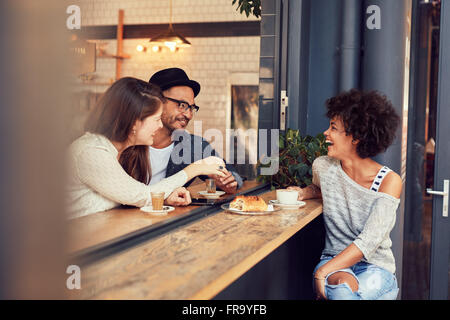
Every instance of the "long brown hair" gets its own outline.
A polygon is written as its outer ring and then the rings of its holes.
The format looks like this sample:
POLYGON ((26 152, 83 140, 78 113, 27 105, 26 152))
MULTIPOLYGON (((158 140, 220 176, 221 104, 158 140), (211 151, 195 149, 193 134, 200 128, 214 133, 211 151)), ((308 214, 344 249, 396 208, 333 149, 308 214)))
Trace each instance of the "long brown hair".
MULTIPOLYGON (((159 87, 139 79, 128 77, 124 77, 112 84, 99 100, 87 119, 85 125, 85 130, 89 132, 103 135, 111 141, 122 142, 127 140, 136 121, 145 119, 147 117, 156 114, 162 104, 165 100, 159 87)), ((119 162, 127 173, 135 179, 144 183, 148 183, 151 178, 151 171, 148 150, 148 146, 132 146, 123 151, 120 157, 119 162)))

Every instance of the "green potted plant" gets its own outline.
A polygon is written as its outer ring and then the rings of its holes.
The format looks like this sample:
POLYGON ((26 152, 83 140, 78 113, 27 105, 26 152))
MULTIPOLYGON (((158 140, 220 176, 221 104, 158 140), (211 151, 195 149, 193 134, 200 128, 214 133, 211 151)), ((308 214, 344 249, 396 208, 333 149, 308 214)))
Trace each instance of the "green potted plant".
MULTIPOLYGON (((318 157, 327 154, 327 144, 325 141, 325 136, 321 133, 314 137, 309 135, 302 137, 298 130, 289 129, 285 132, 280 134, 279 141, 279 169, 277 173, 273 175, 260 175, 257 181, 270 183, 272 189, 285 188, 289 186, 298 186, 303 188, 312 183, 312 162, 318 157)), ((264 165, 258 162, 258 167, 269 167, 270 164, 264 165)))
POLYGON ((245 13, 248 18, 250 14, 252 14, 256 17, 259 18, 261 14, 261 0, 234 0, 232 2, 233 7, 235 5, 237 1, 238 1, 237 9, 235 10, 240 10, 241 15, 244 11, 245 13))

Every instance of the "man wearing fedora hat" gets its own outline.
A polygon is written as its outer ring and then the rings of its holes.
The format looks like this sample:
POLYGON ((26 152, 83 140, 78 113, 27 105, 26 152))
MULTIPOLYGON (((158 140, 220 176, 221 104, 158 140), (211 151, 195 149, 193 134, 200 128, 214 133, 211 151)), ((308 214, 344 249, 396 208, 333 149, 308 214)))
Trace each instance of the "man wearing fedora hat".
MULTIPOLYGON (((150 149, 152 176, 150 184, 156 183, 164 178, 172 175, 183 169, 192 162, 212 156, 218 156, 218 154, 204 138, 187 133, 184 130, 199 108, 195 103, 194 99, 200 91, 200 84, 193 80, 189 79, 185 71, 179 68, 168 68, 157 72, 150 78, 149 82, 158 85, 162 90, 166 100, 161 118, 163 127, 157 131, 154 137, 154 142, 150 149)), ((227 177, 210 177, 215 180, 217 187, 228 193, 232 193, 242 186, 243 181, 232 165, 226 164, 227 177)), ((199 176, 203 179, 208 178, 207 176, 199 176)), ((189 181, 186 186, 193 182, 189 181)))

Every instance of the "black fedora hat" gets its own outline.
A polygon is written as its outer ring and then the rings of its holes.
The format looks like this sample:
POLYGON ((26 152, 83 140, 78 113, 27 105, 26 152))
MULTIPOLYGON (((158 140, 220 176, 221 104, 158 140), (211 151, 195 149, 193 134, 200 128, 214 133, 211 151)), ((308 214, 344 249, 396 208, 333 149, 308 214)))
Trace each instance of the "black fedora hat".
POLYGON ((151 77, 149 81, 150 83, 158 85, 163 91, 175 86, 187 86, 191 88, 194 93, 194 97, 197 96, 200 91, 200 84, 194 80, 190 80, 184 70, 177 68, 167 68, 169 69, 164 69, 157 72, 151 77))

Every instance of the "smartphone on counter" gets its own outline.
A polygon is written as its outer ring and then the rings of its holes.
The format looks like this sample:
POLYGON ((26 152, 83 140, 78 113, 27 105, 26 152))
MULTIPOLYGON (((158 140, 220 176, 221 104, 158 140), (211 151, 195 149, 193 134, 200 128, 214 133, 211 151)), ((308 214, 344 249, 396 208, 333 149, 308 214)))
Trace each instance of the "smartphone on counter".
POLYGON ((205 206, 209 205, 211 206, 215 204, 216 203, 216 199, 198 198, 192 198, 191 206, 192 205, 201 205, 205 206))
POLYGON ((202 206, 200 205, 207 206, 211 206, 224 203, 227 201, 227 198, 212 199, 202 198, 192 198, 192 200, 191 204, 193 205, 197 205, 202 206))

